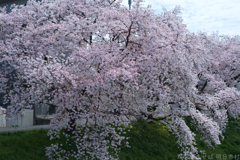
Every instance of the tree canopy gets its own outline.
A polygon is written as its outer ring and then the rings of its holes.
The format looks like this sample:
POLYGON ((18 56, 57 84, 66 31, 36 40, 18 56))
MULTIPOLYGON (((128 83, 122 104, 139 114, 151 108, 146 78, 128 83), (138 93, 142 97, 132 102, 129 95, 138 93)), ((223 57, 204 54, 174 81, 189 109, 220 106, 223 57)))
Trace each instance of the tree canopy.
POLYGON ((54 144, 47 148, 47 154, 50 159, 57 159, 73 157, 80 159, 86 152, 99 159, 114 158, 107 153, 109 141, 102 140, 111 133, 112 142, 110 147, 118 153, 120 143, 125 137, 116 132, 114 127, 123 124, 124 119, 134 117, 139 120, 143 119, 156 120, 166 125, 178 138, 178 142, 182 149, 182 157, 193 159, 198 155, 194 134, 185 123, 184 117, 192 117, 194 125, 209 146, 220 144, 220 137, 224 138, 222 134, 225 130, 229 116, 239 119, 240 109, 240 89, 239 85, 240 77, 240 41, 239 37, 222 36, 215 33, 211 35, 203 32, 191 33, 182 22, 181 9, 178 5, 171 12, 163 8, 163 14, 157 15, 149 8, 141 7, 142 0, 134 1, 131 11, 120 3, 122 1, 110 0, 44 0, 40 2, 29 0, 26 6, 13 6, 12 11, 8 14, 3 7, 0 12, 0 63, 4 66, 12 66, 0 71, 0 92, 5 93, 5 101, 10 103, 7 109, 9 115, 16 115, 25 108, 32 108, 32 105, 41 103, 56 107, 56 113, 51 123, 51 128, 48 134, 53 138, 58 138, 62 128, 66 129, 65 137, 69 139, 69 133, 74 138, 78 153, 64 150, 61 144, 54 144), (85 122, 85 126, 94 124, 91 129, 85 128, 84 133, 79 130, 80 122, 85 122), (15 82, 7 83, 13 67, 15 82), (158 117, 159 113, 164 113, 164 117, 158 117))

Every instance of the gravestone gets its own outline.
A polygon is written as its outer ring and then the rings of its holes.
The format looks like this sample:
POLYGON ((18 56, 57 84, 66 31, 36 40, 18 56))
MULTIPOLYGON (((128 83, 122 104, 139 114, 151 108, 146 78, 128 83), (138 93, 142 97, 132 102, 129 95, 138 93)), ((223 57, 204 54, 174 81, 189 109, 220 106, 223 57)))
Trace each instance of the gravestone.
POLYGON ((20 112, 17 116, 17 118, 10 118, 6 119, 6 126, 11 127, 17 126, 18 127, 28 127, 33 126, 33 110, 31 109, 24 109, 21 114, 20 112))
POLYGON ((6 109, 5 109, 1 107, 0 108, 0 127, 6 127, 6 118, 5 120, 6 114, 6 109))

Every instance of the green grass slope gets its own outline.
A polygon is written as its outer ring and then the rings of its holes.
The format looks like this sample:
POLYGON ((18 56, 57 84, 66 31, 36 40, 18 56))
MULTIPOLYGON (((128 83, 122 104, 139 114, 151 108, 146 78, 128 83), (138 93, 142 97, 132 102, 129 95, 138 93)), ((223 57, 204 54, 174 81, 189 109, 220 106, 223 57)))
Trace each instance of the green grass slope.
MULTIPOLYGON (((153 124, 149 124, 145 121, 141 122, 134 122, 132 128, 126 127, 130 131, 126 133, 126 136, 131 138, 128 141, 131 148, 122 147, 119 156, 120 160, 174 160, 178 159, 178 154, 181 154, 178 144, 176 143, 177 139, 170 133, 168 131, 164 125, 160 125, 154 122, 153 124)), ((40 129, 42 130, 23 131, 13 132, 4 132, 0 133, 0 160, 47 160, 47 157, 45 155, 45 148, 49 146, 53 143, 64 143, 65 139, 54 140, 50 141, 47 135, 47 130, 40 129)), ((195 131, 194 127, 190 126, 190 118, 186 118, 185 120, 190 127, 192 131, 196 133, 197 148, 200 150, 205 150, 207 155, 198 155, 203 159, 240 159, 240 128, 234 119, 230 118, 227 128, 226 132, 224 133, 225 139, 221 141, 222 144, 217 146, 213 149, 207 146, 201 138, 201 136, 195 131)), ((121 143, 124 144, 125 140, 121 143)), ((73 147, 68 149, 74 149, 73 147)))

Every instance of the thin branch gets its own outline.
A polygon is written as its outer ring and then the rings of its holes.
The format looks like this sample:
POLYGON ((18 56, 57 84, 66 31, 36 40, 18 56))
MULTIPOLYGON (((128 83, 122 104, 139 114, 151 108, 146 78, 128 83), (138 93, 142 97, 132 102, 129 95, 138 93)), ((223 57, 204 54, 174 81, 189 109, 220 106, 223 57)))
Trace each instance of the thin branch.
POLYGON ((127 41, 126 42, 126 47, 127 47, 129 42, 129 38, 131 34, 131 30, 133 22, 132 21, 128 30, 127 40, 126 38, 127 41))

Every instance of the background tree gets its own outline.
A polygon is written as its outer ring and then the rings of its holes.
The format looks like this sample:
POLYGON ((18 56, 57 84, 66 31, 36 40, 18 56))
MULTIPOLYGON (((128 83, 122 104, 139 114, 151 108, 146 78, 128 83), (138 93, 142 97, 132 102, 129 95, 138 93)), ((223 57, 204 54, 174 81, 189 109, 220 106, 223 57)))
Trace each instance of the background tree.
MULTIPOLYGON (((3 8, 0 13, 1 63, 14 67, 16 71, 16 80, 9 89, 6 85, 6 77, 2 76, 1 83, 2 92, 6 93, 6 101, 10 101, 8 108, 8 114, 17 115, 24 108, 31 108, 33 103, 43 103, 56 107, 56 113, 51 123, 51 128, 48 134, 53 138, 59 138, 61 129, 66 128, 65 136, 69 139, 73 138, 78 152, 65 150, 62 144, 55 144, 47 148, 47 156, 52 159, 74 157, 81 160, 87 154, 99 159, 114 159, 107 152, 109 142, 104 139, 112 134, 111 146, 117 155, 121 142, 125 137, 116 132, 114 127, 124 123, 123 115, 130 120, 132 116, 139 120, 147 118, 149 122, 156 120, 166 125, 178 138, 178 142, 182 149, 182 157, 194 159, 199 154, 195 145, 194 134, 185 123, 184 117, 193 117, 193 123, 202 135, 208 145, 220 144, 219 136, 223 137, 222 132, 224 132, 228 116, 239 118, 239 90, 236 88, 239 76, 239 39, 214 35, 209 36, 204 33, 193 34, 186 29, 186 25, 182 24, 182 19, 179 15, 181 9, 178 5, 172 12, 164 9, 162 15, 157 15, 149 8, 141 7, 141 1, 135 1, 132 11, 121 5, 121 1, 101 0, 86 1, 72 0, 46 0, 42 2, 29 1, 26 6, 14 6, 11 12, 7 15, 3 8), (166 112, 164 117, 158 117, 159 113, 166 112), (83 132, 78 128, 83 125, 83 132)), ((1 71, 4 76, 6 71, 1 71)), ((67 145, 72 145, 68 140, 67 145)))

